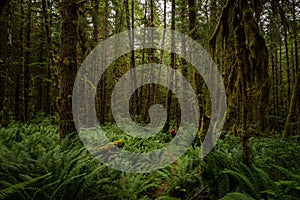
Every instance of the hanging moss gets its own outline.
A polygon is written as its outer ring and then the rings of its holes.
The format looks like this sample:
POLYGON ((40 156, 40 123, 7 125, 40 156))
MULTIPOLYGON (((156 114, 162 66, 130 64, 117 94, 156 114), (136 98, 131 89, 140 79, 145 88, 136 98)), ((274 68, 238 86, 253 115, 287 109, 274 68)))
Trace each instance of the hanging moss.
POLYGON ((256 89, 253 94, 253 98, 255 98, 258 103, 257 113, 252 113, 255 119, 258 123, 256 127, 264 131, 266 122, 265 121, 265 117, 266 109, 268 102, 270 86, 270 80, 268 72, 268 50, 264 39, 261 35, 258 27, 253 18, 252 12, 248 9, 243 11, 243 15, 242 22, 244 25, 244 29, 246 40, 246 47, 248 51, 248 55, 249 65, 250 68, 248 72, 249 76, 249 81, 252 85, 256 85, 256 89))
POLYGON ((259 17, 260 11, 263 4, 261 1, 256 2, 256 5, 248 1, 238 0, 227 0, 223 8, 217 25, 209 41, 209 46, 214 59, 217 51, 222 57, 222 65, 226 65, 225 79, 226 89, 228 96, 228 106, 227 119, 232 122, 226 124, 242 123, 243 113, 242 103, 237 103, 247 101, 247 118, 246 124, 254 125, 256 130, 265 130, 267 122, 265 118, 267 105, 269 100, 270 86, 270 78, 268 72, 268 50, 264 38, 260 33, 258 25, 254 18, 259 17), (217 45, 221 43, 223 45, 217 45))

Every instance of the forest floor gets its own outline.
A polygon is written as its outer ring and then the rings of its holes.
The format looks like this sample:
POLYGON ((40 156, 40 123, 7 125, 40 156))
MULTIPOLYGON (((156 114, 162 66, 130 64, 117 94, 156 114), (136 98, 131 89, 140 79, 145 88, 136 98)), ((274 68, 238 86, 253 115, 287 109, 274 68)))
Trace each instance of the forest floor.
MULTIPOLYGON (((34 121, 30 124, 11 123, 9 127, 0 129, 0 160, 0 199, 224 199, 300 199, 300 136, 292 136, 285 140, 281 140, 281 134, 267 137, 254 137, 250 139, 251 159, 248 166, 242 162, 242 151, 239 139, 229 133, 225 135, 224 139, 220 140, 214 150, 203 160, 199 157, 200 147, 191 147, 174 163, 162 169, 146 173, 131 173, 123 172, 107 167, 90 155, 79 140, 67 138, 60 140, 57 127, 54 117, 34 121)), ((150 139, 143 141, 128 137, 112 124, 111 126, 105 128, 107 136, 113 141, 122 139, 125 143, 124 148, 129 151, 148 150, 159 148, 169 140, 169 135, 162 133, 155 136, 154 140, 150 139)))

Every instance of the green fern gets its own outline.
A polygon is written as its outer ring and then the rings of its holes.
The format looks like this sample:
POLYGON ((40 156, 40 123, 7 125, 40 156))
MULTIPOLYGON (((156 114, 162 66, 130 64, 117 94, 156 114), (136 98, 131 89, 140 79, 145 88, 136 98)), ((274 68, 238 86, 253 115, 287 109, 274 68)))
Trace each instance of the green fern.
POLYGON ((34 178, 24 182, 15 184, 16 185, 11 185, 10 187, 3 189, 0 192, 0 199, 4 199, 15 193, 22 192, 20 191, 26 190, 26 187, 31 185, 34 184, 34 183, 46 178, 47 177, 51 176, 51 173, 49 173, 42 176, 34 178))
POLYGON ((253 198, 246 194, 235 192, 231 192, 233 193, 228 193, 227 195, 220 199, 221 200, 254 200, 253 198))
MULTIPOLYGON (((204 160, 200 160, 200 147, 188 148, 187 152, 178 159, 176 164, 172 164, 160 170, 151 173, 139 174, 122 173, 101 164, 90 155, 82 145, 77 138, 68 137, 60 141, 57 126, 52 124, 54 120, 46 118, 36 124, 10 124, 8 128, 0 128, 0 195, 1 199, 7 198, 30 199, 96 199, 100 197, 108 199, 150 199, 164 183, 164 193, 157 199, 171 199, 177 197, 181 199, 216 199, 221 197, 229 199, 253 199, 296 199, 300 194, 300 156, 298 156, 299 146, 292 138, 282 142, 279 137, 269 138, 251 138, 250 143, 252 155, 251 166, 244 165, 241 161, 242 153, 238 138, 227 134, 223 140, 219 140, 217 146, 204 160)), ((125 149, 132 151, 151 151, 165 146, 167 141, 166 134, 160 133, 148 140, 139 140, 124 133, 114 124, 104 128, 105 132, 110 140, 122 139, 126 141, 125 149)), ((128 162, 126 166, 130 169, 135 166, 128 162)), ((118 159, 112 155, 111 159, 118 159)), ((141 167, 142 163, 135 163, 141 167)))
POLYGON ((229 169, 225 169, 223 172, 223 173, 231 175, 241 184, 238 186, 243 186, 243 188, 249 188, 250 190, 250 192, 254 194, 256 192, 256 188, 255 187, 252 183, 250 179, 248 178, 242 173, 238 171, 234 171, 229 169))
MULTIPOLYGON (((55 199, 56 194, 62 190, 64 189, 62 188, 68 184, 72 183, 74 180, 82 177, 86 175, 86 173, 82 173, 84 174, 81 174, 71 177, 68 179, 63 181, 57 188, 53 193, 51 197, 51 199, 55 199)), ((63 196, 64 195, 60 196, 63 197, 63 196)))

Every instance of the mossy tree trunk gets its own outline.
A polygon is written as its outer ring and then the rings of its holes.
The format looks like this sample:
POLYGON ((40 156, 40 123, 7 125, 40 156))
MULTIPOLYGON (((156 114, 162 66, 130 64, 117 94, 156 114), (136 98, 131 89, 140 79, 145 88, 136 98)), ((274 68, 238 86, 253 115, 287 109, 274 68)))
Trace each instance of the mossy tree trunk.
POLYGON ((235 52, 237 60, 238 70, 238 75, 237 79, 238 83, 237 86, 239 91, 239 95, 241 110, 241 129, 239 133, 241 140, 243 152, 242 154, 244 163, 248 165, 249 163, 249 154, 248 140, 249 136, 248 125, 248 110, 250 105, 248 100, 247 93, 247 77, 245 73, 245 69, 249 68, 249 62, 247 56, 246 48, 245 43, 245 33, 243 28, 241 25, 237 25, 239 26, 235 29, 234 36, 235 40, 235 52))
MULTIPOLYGON (((96 0, 92 1, 92 7, 93 7, 92 11, 92 15, 93 33, 93 38, 92 38, 95 44, 95 46, 98 45, 99 41, 100 41, 99 37, 100 31, 100 16, 99 12, 100 4, 100 0, 96 0)), ((98 111, 101 110, 102 110, 101 107, 102 106, 101 102, 101 98, 102 92, 100 87, 97 87, 96 94, 95 105, 97 113, 97 117, 98 119, 102 116, 98 116, 102 114, 98 111)), ((95 74, 98 74, 97 69, 95 69, 95 74)), ((101 119, 100 122, 101 124, 101 119)), ((95 60, 94 62, 96 62, 95 60)), ((101 84, 101 81, 100 82, 101 84)))
MULTIPOLYGON (((300 71, 298 71, 295 84, 294 86, 293 93, 291 98, 291 102, 290 103, 288 115, 285 124, 285 126, 283 134, 283 139, 287 138, 291 133, 290 126, 290 122, 291 124, 292 119, 296 112, 295 113, 297 105, 299 105, 300 93, 300 71)), ((297 115, 296 118, 297 120, 299 117, 297 119, 297 115)), ((299 113, 297 114, 299 115, 299 113)), ((298 122, 299 124, 299 121, 298 122)))
MULTIPOLYGON (((107 87, 107 77, 105 74, 103 77, 102 75, 101 87, 102 93, 100 103, 101 101, 101 108, 102 112, 100 118, 101 125, 106 123, 107 105, 107 91, 106 93, 107 87)), ((103 21, 104 26, 103 31, 103 35, 105 41, 107 39, 109 35, 109 31, 108 27, 109 23, 109 13, 108 8, 109 10, 109 4, 108 0, 106 0, 105 3, 104 12, 104 16, 105 14, 103 21)), ((106 65, 106 60, 104 64, 106 65)), ((106 49, 104 52, 106 53, 106 49)), ((105 58, 106 59, 106 55, 105 58)))
POLYGON ((60 137, 63 138, 68 134, 76 131, 72 113, 72 94, 73 86, 77 71, 77 59, 78 27, 78 5, 76 0, 62 0, 61 5, 62 18, 61 27, 61 37, 60 52, 59 75, 59 85, 60 89, 59 94, 58 104, 60 121, 59 120, 60 133, 60 137))
MULTIPOLYGON (((226 54, 226 59, 234 59, 231 68, 224 68, 230 72, 225 72, 226 76, 227 91, 229 95, 228 101, 228 105, 232 112, 229 119, 234 121, 234 126, 240 127, 239 131, 243 148, 243 156, 245 163, 249 163, 249 149, 248 147, 249 127, 250 122, 257 130, 265 130, 266 123, 265 118, 268 102, 270 83, 270 79, 268 73, 268 51, 264 39, 260 34, 259 28, 257 23, 254 19, 253 11, 260 10, 256 8, 251 8, 252 4, 242 0, 227 0, 222 10, 219 21, 209 43, 214 57, 216 56, 217 47, 226 54), (217 44, 217 40, 221 40, 221 45, 217 44), (233 51, 226 51, 232 48, 233 51)), ((255 13, 255 15, 260 15, 260 13, 255 13)), ((222 62, 228 62, 226 60, 222 62)))

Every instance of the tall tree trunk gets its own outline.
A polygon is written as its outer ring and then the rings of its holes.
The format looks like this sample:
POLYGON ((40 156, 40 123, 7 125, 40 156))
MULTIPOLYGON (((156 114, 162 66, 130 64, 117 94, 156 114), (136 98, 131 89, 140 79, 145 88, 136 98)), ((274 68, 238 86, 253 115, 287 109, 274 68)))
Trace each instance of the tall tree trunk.
MULTIPOLYGON (((146 88, 145 104, 143 114, 144 118, 144 122, 146 122, 147 123, 149 119, 148 112, 150 107, 154 102, 155 101, 154 96, 155 96, 154 93, 155 88, 153 84, 149 84, 146 88)), ((150 17, 149 24, 147 24, 151 27, 154 27, 154 0, 147 0, 149 1, 150 11, 150 17)), ((152 49, 148 49, 148 63, 150 64, 154 63, 154 50, 152 49)), ((151 30, 146 34, 148 34, 147 39, 149 39, 149 42, 151 46, 153 43, 153 31, 151 30)), ((152 68, 150 68, 149 73, 149 75, 150 81, 154 79, 154 72, 152 68)))
POLYGON ((235 29, 234 35, 235 49, 235 54, 237 59, 238 69, 238 84, 240 97, 242 124, 242 129, 240 133, 241 140, 243 152, 242 154, 243 158, 243 162, 248 165, 249 163, 250 154, 248 144, 249 133, 248 130, 248 107, 249 103, 247 95, 247 78, 245 73, 249 67, 250 64, 248 60, 248 54, 247 56, 245 41, 246 41, 245 34, 243 27, 241 25, 237 25, 239 26, 235 29))
MULTIPOLYGON (((274 95, 275 105, 275 116, 279 116, 279 103, 278 98, 279 100, 278 87, 279 87, 278 84, 278 54, 277 41, 275 41, 274 52, 273 51, 274 55, 274 76, 273 78, 274 82, 273 82, 274 84, 275 96, 274 95)), ((278 120, 277 117, 275 121, 276 129, 280 128, 278 126, 278 120)))
POLYGON ((59 120, 60 133, 60 137, 63 138, 68 134, 76 131, 73 117, 72 112, 72 92, 73 86, 77 71, 77 59, 78 27, 78 5, 76 0, 62 0, 61 8, 62 13, 61 32, 60 56, 59 71, 59 83, 60 87, 58 103, 60 122, 59 120))
POLYGON ((57 76, 55 72, 54 60, 52 42, 52 38, 50 30, 50 23, 48 11, 48 0, 42 0, 42 5, 43 13, 46 35, 47 46, 49 58, 48 63, 47 74, 48 78, 51 78, 51 83, 47 83, 46 93, 48 97, 47 105, 49 105, 45 107, 45 112, 52 115, 54 114, 54 111, 56 111, 54 103, 57 97, 58 90, 57 85, 57 76))
POLYGON ((19 119, 21 122, 25 122, 26 120, 25 100, 25 89, 24 91, 25 85, 25 66, 24 47, 24 27, 25 17, 24 4, 24 0, 22 0, 20 1, 21 11, 21 17, 20 36, 20 87, 19 91, 20 93, 20 105, 19 110, 20 108, 19 115, 19 119))
MULTIPOLYGON (((167 109, 167 117, 165 125, 163 129, 163 132, 167 132, 170 128, 170 121, 172 97, 173 81, 174 75, 173 70, 172 70, 169 76, 169 86, 167 96, 166 111, 167 109)), ((171 3, 171 30, 175 30, 175 0, 172 0, 171 3)), ((171 52, 170 57, 170 68, 171 66, 174 70, 175 68, 175 58, 176 54, 171 52)), ((171 49, 174 49, 175 47, 175 36, 173 32, 172 31, 171 40, 171 49)))
MULTIPOLYGON (((134 23, 135 21, 134 9, 135 5, 134 0, 132 0, 131 3, 131 29, 132 33, 131 40, 131 71, 132 87, 135 88, 136 88, 136 78, 135 61, 135 53, 133 50, 134 45, 135 41, 134 23)), ((139 109, 137 106, 138 102, 137 97, 138 99, 137 93, 134 93, 133 98, 134 100, 132 105, 133 113, 134 118, 137 113, 137 109, 139 109)))
POLYGON ((164 50, 163 50, 165 46, 165 40, 166 30, 165 30, 167 26, 167 0, 164 0, 164 9, 163 13, 164 19, 163 17, 163 22, 164 26, 163 24, 164 29, 162 37, 161 46, 160 54, 160 58, 159 62, 160 66, 158 73, 158 79, 157 90, 155 91, 158 91, 159 85, 158 87, 161 74, 161 66, 163 63, 163 58, 164 50))
MULTIPOLYGON (((100 1, 98 0, 93 0, 92 3, 93 9, 92 14, 93 32, 93 39, 95 43, 97 46, 100 40, 99 39, 100 30, 99 32, 100 17, 99 15, 100 1)), ((97 118, 100 119, 100 123, 102 124, 102 120, 103 120, 101 111, 103 110, 103 106, 101 101, 102 99, 103 92, 101 87, 97 87, 96 98, 96 102, 97 118)), ((97 69, 95 69, 95 74, 98 74, 97 69)), ((94 108, 85 108, 89 110, 94 108)), ((102 83, 100 80, 100 84, 102 83)), ((93 79, 92 83, 94 81, 93 79)), ((91 111, 87 111, 89 112, 91 111)), ((92 121, 91 123, 93 123, 92 121)))
MULTIPOLYGON (((273 110, 272 108, 273 112, 273 116, 276 116, 277 114, 276 110, 277 106, 276 101, 276 91, 275 86, 276 88, 275 72, 276 68, 275 70, 275 64, 273 52, 271 52, 271 58, 272 74, 272 86, 273 96, 272 94, 273 100, 273 110)), ((273 119, 272 122, 272 127, 276 127, 276 124, 273 119)), ((272 37, 271 36, 271 41, 273 41, 272 37)))
POLYGON ((24 97, 21 97, 22 101, 24 98, 24 114, 25 118, 24 122, 28 122, 29 120, 29 107, 30 107, 29 103, 30 83, 29 85, 30 80, 30 76, 29 69, 30 60, 31 56, 30 57, 31 38, 31 12, 32 2, 30 1, 28 1, 26 21, 26 44, 25 59, 24 79, 24 87, 20 89, 25 90, 21 93, 24 94, 24 97))
MULTIPOLYGON (((106 104, 106 91, 107 87, 106 78, 105 74, 102 78, 102 82, 101 87, 102 89, 101 104, 102 111, 100 119, 101 119, 101 123, 104 124, 106 123, 106 109, 107 111, 106 104)), ((108 22, 109 24, 108 17, 108 4, 109 6, 108 0, 105 0, 105 4, 104 13, 105 14, 104 21, 104 34, 103 32, 104 39, 105 41, 108 37, 108 22)), ((104 65, 106 65, 106 59, 105 61, 104 65)), ((106 52, 106 51, 107 50, 103 51, 106 52)), ((106 56, 104 57, 106 58, 106 56)))
POLYGON ((99 0, 94 0, 92 6, 93 4, 93 13, 92 17, 93 29, 93 39, 96 43, 97 45, 99 41, 99 22, 100 24, 99 15, 99 0))
MULTIPOLYGON (((197 39, 197 34, 196 27, 197 23, 196 18, 197 18, 196 5, 196 1, 192 0, 188 0, 188 15, 189 23, 188 21, 189 33, 190 37, 195 40, 197 39)), ((198 97, 198 102, 201 102, 201 100, 199 97, 200 95, 201 97, 203 81, 201 79, 201 75, 195 70, 193 70, 193 77, 195 85, 193 86, 196 88, 194 88, 198 97)), ((210 112, 210 101, 206 101, 207 109, 205 111, 208 116, 211 114, 207 114, 210 112)), ((210 99, 209 94, 206 94, 206 98, 210 99)), ((200 109, 202 114, 202 112, 203 110, 200 109)))
MULTIPOLYGON (((279 100, 277 101, 279 101, 280 117, 282 116, 284 104, 283 99, 284 95, 283 97, 283 87, 279 87, 281 86, 283 85, 283 69, 282 64, 283 66, 282 61, 282 45, 280 41, 279 57, 279 77, 278 86, 279 84, 278 90, 279 96, 279 100)), ((281 124, 280 125, 281 127, 281 124)))
POLYGON ((3 115, 1 121, 2 126, 7 127, 10 122, 10 117, 12 106, 12 83, 13 83, 12 79, 13 69, 13 62, 12 47, 13 49, 12 42, 12 6, 10 2, 7 8, 8 21, 7 30, 7 51, 5 63, 6 67, 6 71, 4 89, 3 110, 3 115))
MULTIPOLYGON (((194 87, 198 100, 200 106, 200 113, 203 113, 199 120, 200 127, 199 128, 198 138, 201 143, 201 139, 205 131, 204 127, 208 127, 207 122, 208 121, 203 119, 206 118, 210 118, 210 113, 211 109, 210 98, 208 91, 202 92, 202 88, 203 82, 201 78, 201 75, 194 69, 193 71, 194 87), (201 98, 202 94, 203 92, 205 97, 205 101, 201 98), (201 104, 206 104, 202 106, 201 104)), ((190 37, 195 40, 197 39, 197 35, 196 28, 197 23, 196 18, 197 18, 196 5, 197 2, 193 0, 188 0, 188 16, 189 22, 188 22, 190 37)), ((216 6, 214 2, 211 2, 212 6, 216 6)), ((212 142, 212 138, 208 139, 212 142)), ((213 11, 215 11, 215 8, 213 8, 213 11)))
MULTIPOLYGON (((287 138, 291 133, 290 127, 290 123, 292 119, 292 118, 295 114, 295 111, 299 100, 300 96, 300 71, 297 72, 296 80, 293 91, 290 104, 289 109, 288 115, 285 123, 285 127, 283 133, 283 139, 287 138)), ((298 114, 298 119, 299 117, 299 112, 298 114)), ((297 115, 296 118, 297 120, 297 115)))
POLYGON ((163 29, 164 27, 161 43, 161 48, 159 56, 159 68, 157 74, 157 84, 155 84, 155 87, 154 100, 156 104, 159 100, 159 89, 160 85, 161 69, 163 63, 163 59, 165 43, 165 39, 167 23, 166 21, 167 9, 167 0, 164 0, 163 17, 163 29))
POLYGON ((288 39, 287 28, 288 27, 284 26, 284 42, 285 46, 286 60, 286 65, 287 87, 287 102, 290 102, 291 92, 291 79, 290 75, 291 77, 290 71, 289 56, 288 39))
MULTIPOLYGON (((144 110, 143 110, 141 105, 144 105, 146 99, 144 95, 143 97, 143 94, 147 94, 147 90, 146 89, 146 93, 144 88, 142 88, 139 90, 138 97, 139 97, 138 100, 137 109, 138 107, 137 113, 138 111, 138 115, 143 116, 144 110)), ((147 17, 148 11, 148 1, 145 1, 144 8, 143 24, 146 28, 148 25, 148 21, 147 17)), ((146 63, 145 57, 146 51, 145 49, 142 50, 141 63, 142 65, 146 63)), ((146 42, 146 29, 144 29, 143 32, 143 36, 142 45, 145 46, 146 42)), ((144 81, 142 76, 141 84, 143 85, 144 81)), ((143 120, 142 118, 141 120, 143 120)))
POLYGON ((297 29, 298 23, 296 17, 296 0, 293 0, 293 25, 294 29, 293 33, 294 39, 295 57, 295 69, 297 70, 295 70, 298 75, 299 68, 299 64, 298 49, 298 38, 299 40, 298 33, 298 27, 297 29))
POLYGON ((215 26, 217 23, 217 15, 216 11, 217 9, 216 0, 210 0, 210 20, 209 24, 210 26, 210 30, 212 30, 213 31, 215 26))
MULTIPOLYGON (((185 11, 187 6, 186 1, 182 1, 181 6, 181 17, 182 25, 181 30, 184 34, 187 30, 187 28, 185 22, 186 18, 186 14, 185 11)), ((182 72, 182 83, 184 80, 184 78, 187 78, 187 69, 188 65, 187 61, 183 58, 181 58, 182 72)), ((187 43, 186 39, 184 35, 182 35, 181 42, 183 57, 186 57, 187 55, 186 49, 187 43)), ((186 119, 189 121, 188 117, 188 113, 186 112, 190 112, 185 109, 185 113, 181 113, 183 116, 182 118, 186 119)), ((187 99, 184 97, 180 97, 183 98, 184 104, 185 105, 187 105, 187 99)), ((187 91, 187 89, 186 84, 183 84, 183 91, 187 91)), ((180 113, 180 109, 179 111, 178 109, 177 113, 180 113)))
MULTIPOLYGON (((293 68, 293 73, 295 78, 294 85, 294 90, 291 99, 289 113, 286 122, 283 135, 285 137, 290 134, 289 131, 289 124, 293 115, 294 111, 295 113, 294 109, 297 108, 297 103, 298 105, 300 104, 299 93, 300 88, 299 85, 300 85, 299 78, 300 80, 299 75, 300 69, 299 69, 298 42, 299 37, 298 36, 298 26, 296 14, 297 10, 296 8, 297 4, 296 0, 293 0, 292 5, 293 9, 292 13, 293 17, 293 25, 292 23, 293 29, 294 49, 295 50, 290 52, 294 53, 295 66, 293 68)), ((300 116, 299 111, 300 113, 299 105, 297 110, 298 112, 298 119, 300 119, 300 116)), ((299 131, 300 129, 300 123, 298 123, 298 126, 296 131, 299 131)))
MULTIPOLYGON (((131 50, 130 55, 130 69, 131 81, 132 85, 131 86, 132 88, 136 88, 136 80, 135 61, 135 55, 133 50, 134 46, 134 0, 132 0, 131 8, 132 6, 131 13, 131 24, 130 21, 129 5, 128 0, 124 0, 124 4, 126 13, 126 21, 128 33, 130 50, 131 50), (131 33, 130 31, 131 29, 131 33)), ((137 109, 138 103, 137 94, 136 92, 132 94, 132 97, 133 101, 131 101, 132 116, 135 117, 137 114, 137 109)))

